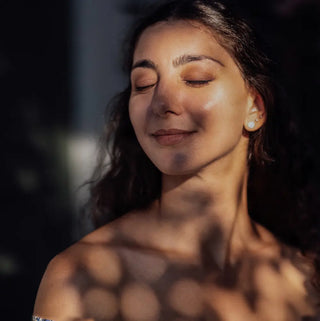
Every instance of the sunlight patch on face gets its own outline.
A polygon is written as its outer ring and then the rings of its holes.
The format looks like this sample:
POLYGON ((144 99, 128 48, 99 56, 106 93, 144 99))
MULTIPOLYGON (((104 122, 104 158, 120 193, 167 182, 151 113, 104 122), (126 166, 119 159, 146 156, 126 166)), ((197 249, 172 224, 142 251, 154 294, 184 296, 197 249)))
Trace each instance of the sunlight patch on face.
POLYGON ((207 111, 208 111, 214 108, 215 105, 214 102, 209 100, 202 108, 207 111))

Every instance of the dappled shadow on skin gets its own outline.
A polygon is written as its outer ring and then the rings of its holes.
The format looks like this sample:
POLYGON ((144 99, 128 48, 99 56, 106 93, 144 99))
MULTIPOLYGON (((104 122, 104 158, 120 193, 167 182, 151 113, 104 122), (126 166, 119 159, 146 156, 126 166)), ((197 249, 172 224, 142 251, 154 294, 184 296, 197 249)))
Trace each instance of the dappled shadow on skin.
MULTIPOLYGON (((242 315, 247 317, 247 320, 302 320, 304 318, 312 320, 316 320, 315 313, 315 306, 319 299, 319 295, 312 289, 310 281, 307 279, 309 266, 302 262, 301 257, 295 251, 284 246, 280 252, 279 256, 270 254, 269 250, 264 254, 264 249, 258 252, 250 253, 244 252, 241 258, 232 264, 227 264, 220 272, 215 270, 210 273, 210 243, 214 243, 223 237, 217 226, 213 226, 206 241, 204 242, 202 251, 204 265, 207 277, 205 284, 206 289, 209 297, 215 298, 212 302, 212 307, 222 320, 231 320, 240 319, 246 320, 242 315)), ((210 298, 207 298, 207 302, 210 302, 210 298)))
POLYGON ((168 215, 165 220, 146 212, 140 213, 133 213, 113 226, 112 238, 105 243, 91 243, 85 246, 77 253, 74 273, 68 283, 79 293, 83 317, 99 321, 232 321, 290 321, 311 320, 314 313, 311 288, 307 280, 303 265, 292 251, 286 248, 275 250, 267 246, 254 250, 242 249, 240 255, 231 262, 218 263, 217 257, 223 257, 218 245, 224 243, 227 237, 218 223, 212 223, 208 227, 207 220, 201 221, 205 211, 212 202, 210 196, 202 190, 196 190, 184 196, 190 200, 183 199, 182 204, 188 201, 190 214, 182 215, 168 215), (188 251, 188 247, 193 246, 192 242, 186 243, 195 226, 205 229, 206 233, 200 241, 200 245, 196 252, 188 251), (200 221, 206 225, 194 225, 200 221), (200 252, 200 255, 185 255, 200 252))
MULTIPOLYGON (((212 226, 207 238, 203 241, 200 260, 196 262, 167 256, 157 250, 135 245, 131 246, 117 242, 103 245, 88 247, 82 255, 69 282, 80 295, 84 320, 105 321, 111 320, 140 321, 197 321, 227 321, 240 320, 279 321, 316 320, 308 306, 307 288, 303 286, 303 282, 297 282, 295 277, 299 274, 299 267, 294 267, 292 256, 284 251, 279 258, 257 255, 245 254, 238 261, 221 268, 214 262, 212 249, 222 236, 222 232, 218 226, 212 226)), ((71 321, 81 321, 75 319, 71 321)))
POLYGON ((178 166, 183 167, 186 163, 188 159, 187 160, 187 155, 183 153, 177 153, 174 158, 174 159, 175 166, 178 166))

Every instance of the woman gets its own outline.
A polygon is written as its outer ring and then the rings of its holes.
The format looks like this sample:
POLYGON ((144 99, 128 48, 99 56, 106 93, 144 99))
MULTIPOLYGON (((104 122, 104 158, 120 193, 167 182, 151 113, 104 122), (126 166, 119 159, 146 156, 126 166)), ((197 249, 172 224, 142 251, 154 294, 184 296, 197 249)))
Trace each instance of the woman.
POLYGON ((317 275, 317 256, 314 247, 297 242, 296 248, 281 241, 249 215, 247 195, 250 168, 250 190, 257 189, 258 171, 270 158, 267 153, 267 144, 273 124, 274 106, 273 86, 268 71, 269 60, 256 48, 251 30, 245 22, 231 15, 223 5, 216 2, 203 0, 183 1, 179 0, 161 5, 138 23, 131 37, 127 61, 130 84, 114 103, 114 111, 109 125, 110 131, 106 145, 112 143, 110 166, 104 171, 102 154, 97 176, 92 188, 92 210, 97 229, 56 257, 51 261, 41 283, 35 305, 34 315, 58 321, 77 320, 280 320, 316 320, 318 297, 316 285, 317 275))

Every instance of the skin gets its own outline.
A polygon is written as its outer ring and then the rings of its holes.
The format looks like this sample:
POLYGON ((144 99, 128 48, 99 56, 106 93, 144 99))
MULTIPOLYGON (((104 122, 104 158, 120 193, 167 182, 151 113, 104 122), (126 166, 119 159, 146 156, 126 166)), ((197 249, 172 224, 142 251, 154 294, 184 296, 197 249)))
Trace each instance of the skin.
POLYGON ((95 320, 209 320, 215 321, 244 320, 301 320, 303 316, 316 316, 314 297, 309 282, 311 270, 305 258, 278 242, 271 233, 250 219, 247 207, 247 167, 248 131, 257 130, 265 122, 264 104, 258 93, 247 85, 233 59, 204 26, 189 21, 160 22, 146 29, 141 36, 135 50, 131 77, 132 89, 129 106, 129 114, 138 140, 147 155, 162 173, 162 196, 146 210, 129 213, 117 220, 93 232, 60 254, 51 261, 41 283, 35 305, 34 314, 60 321, 95 320), (254 121, 256 127, 248 128, 249 121, 254 121))
MULTIPOLYGON (((248 139, 242 135, 243 126, 247 121, 248 113, 256 106, 255 95, 246 85, 237 66, 230 56, 212 37, 209 32, 192 26, 185 22, 179 25, 173 24, 159 24, 149 29, 142 35, 135 51, 133 66, 138 66, 132 70, 131 81, 133 86, 129 106, 130 117, 139 142, 145 152, 162 173, 176 176, 197 173, 209 169, 213 171, 210 175, 220 175, 222 169, 224 175, 233 166, 235 157, 246 158, 248 139), (152 134, 158 130, 171 128, 184 130, 191 133, 181 143, 168 146, 162 146, 157 142, 152 134), (197 61, 183 61, 183 57, 199 57, 197 61), (149 63, 151 67, 142 65, 144 61, 149 63), (188 27, 188 33, 183 32, 184 27, 188 27), (176 28, 176 32, 171 31, 176 28)), ((263 124, 262 118, 256 129, 263 124)))

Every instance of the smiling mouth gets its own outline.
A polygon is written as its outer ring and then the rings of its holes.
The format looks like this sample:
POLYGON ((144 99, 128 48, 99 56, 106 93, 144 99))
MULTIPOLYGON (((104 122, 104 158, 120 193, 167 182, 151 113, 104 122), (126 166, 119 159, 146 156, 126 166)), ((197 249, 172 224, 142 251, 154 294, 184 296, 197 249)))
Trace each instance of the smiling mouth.
POLYGON ((166 146, 174 145, 178 144, 195 133, 195 131, 188 131, 177 129, 160 129, 153 133, 152 132, 152 137, 154 137, 157 142, 161 145, 166 146))

